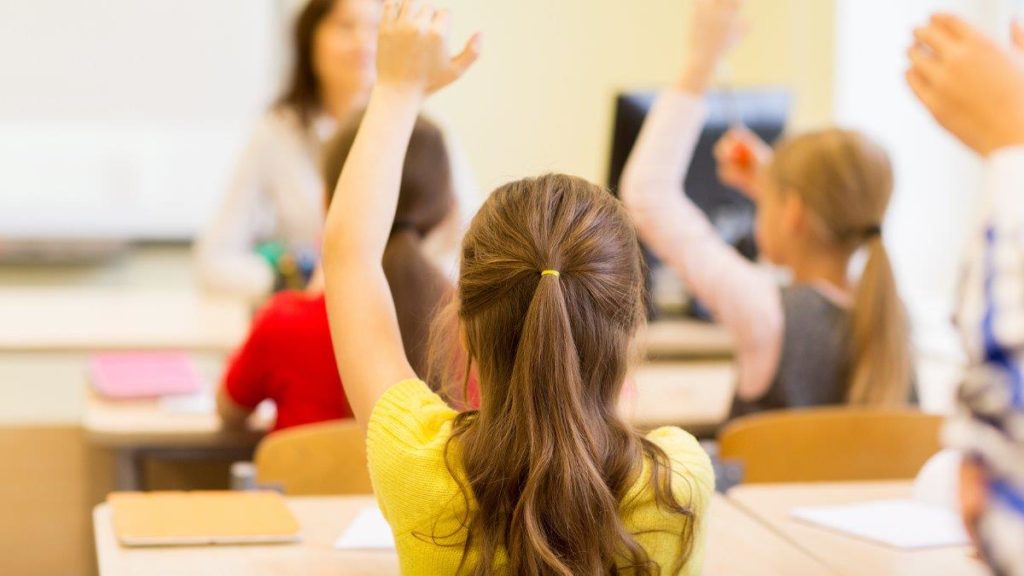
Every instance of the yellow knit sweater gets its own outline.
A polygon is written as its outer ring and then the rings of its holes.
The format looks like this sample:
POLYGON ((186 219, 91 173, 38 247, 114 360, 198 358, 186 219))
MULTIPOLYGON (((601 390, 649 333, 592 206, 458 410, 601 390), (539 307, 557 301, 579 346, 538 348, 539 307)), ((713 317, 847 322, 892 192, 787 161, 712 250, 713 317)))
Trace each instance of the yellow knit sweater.
MULTIPOLYGON (((402 573, 409 576, 454 574, 462 558, 466 532, 461 522, 468 510, 462 494, 446 467, 443 454, 456 412, 448 406, 421 381, 409 380, 392 386, 375 405, 368 427, 367 454, 370 472, 378 502, 394 533, 402 573)), ((682 574, 700 574, 703 558, 704 518, 714 487, 714 476, 709 459, 693 437, 678 428, 666 427, 651 432, 647 438, 662 448, 671 459, 673 472, 673 492, 680 503, 691 508, 696 514, 693 549, 682 574)), ((632 503, 623 521, 652 559, 667 572, 673 566, 681 549, 680 534, 684 528, 682 516, 661 511, 642 479, 650 478, 646 468, 625 498, 632 503)), ((474 511, 475 503, 470 500, 469 511, 474 511)), ((455 471, 464 479, 462 470, 455 471)))

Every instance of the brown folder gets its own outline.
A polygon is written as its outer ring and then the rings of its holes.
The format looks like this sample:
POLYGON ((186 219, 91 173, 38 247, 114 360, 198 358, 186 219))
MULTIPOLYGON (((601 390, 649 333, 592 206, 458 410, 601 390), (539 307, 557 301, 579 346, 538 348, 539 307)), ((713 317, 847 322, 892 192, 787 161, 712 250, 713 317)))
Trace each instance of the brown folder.
POLYGON ((294 542, 301 539, 300 527, 281 495, 275 492, 196 492, 112 493, 107 500, 111 508, 115 533, 122 544, 128 546, 158 546, 294 542))

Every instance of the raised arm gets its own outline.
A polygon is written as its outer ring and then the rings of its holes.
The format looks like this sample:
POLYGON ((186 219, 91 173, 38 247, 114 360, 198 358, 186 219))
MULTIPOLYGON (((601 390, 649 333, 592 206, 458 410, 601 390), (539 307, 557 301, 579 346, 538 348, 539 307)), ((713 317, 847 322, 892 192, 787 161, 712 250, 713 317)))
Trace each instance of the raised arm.
POLYGON ((987 186, 980 198, 984 219, 972 232, 975 236, 967 263, 958 320, 973 363, 995 362, 1024 367, 1024 342, 1019 327, 1024 317, 1024 299, 1019 296, 1024 267, 1020 263, 1024 257, 1024 30, 1018 22, 1013 24, 1013 47, 1007 50, 959 18, 948 14, 936 14, 927 24, 914 31, 915 45, 909 50, 910 66, 907 72, 907 80, 911 88, 940 124, 966 145, 986 159, 987 186))
POLYGON ((357 420, 365 429, 375 403, 391 385, 416 376, 405 355, 392 298, 382 267, 382 259, 396 209, 404 159, 416 118, 426 96, 459 78, 477 58, 479 43, 475 36, 459 55, 449 58, 448 43, 449 15, 418 2, 406 0, 400 3, 390 2, 386 5, 380 31, 378 54, 378 83, 371 96, 362 124, 338 183, 326 223, 324 246, 326 297, 334 349, 346 394, 357 420))
POLYGON ((738 13, 740 3, 734 0, 697 0, 694 14, 691 47, 684 70, 676 86, 662 94, 650 112, 625 169, 622 185, 622 196, 646 245, 682 279, 736 339, 740 374, 738 393, 743 399, 755 399, 766 391, 775 373, 781 349, 783 317, 779 288, 767 272, 743 259, 732 247, 722 241, 704 215, 683 193, 683 181, 706 115, 702 99, 721 56, 734 42, 740 28, 738 13))
POLYGON ((909 50, 910 67, 905 74, 910 88, 939 123, 964 144, 985 158, 1000 149, 1020 145, 1024 140, 1024 72, 1024 30, 1018 22, 1013 25, 1014 48, 1005 49, 981 32, 956 16, 940 13, 932 17, 928 24, 914 30, 915 43, 909 50))
POLYGON ((1015 484, 1020 477, 1019 458, 1022 435, 1018 426, 1024 369, 1024 297, 1020 291, 1024 274, 1024 80, 1024 28, 1013 22, 1013 47, 1007 50, 956 16, 939 14, 914 32, 916 43, 909 51, 910 63, 906 78, 913 91, 943 127, 987 160, 987 186, 981 198, 983 221, 975 230, 962 281, 958 319, 971 365, 960 385, 958 410, 943 434, 950 445, 970 455, 963 460, 960 477, 961 511, 968 531, 996 573, 1010 569, 1008 562, 1020 555, 1006 554, 1000 542, 985 531, 983 519, 1010 512, 1022 496, 1015 484))

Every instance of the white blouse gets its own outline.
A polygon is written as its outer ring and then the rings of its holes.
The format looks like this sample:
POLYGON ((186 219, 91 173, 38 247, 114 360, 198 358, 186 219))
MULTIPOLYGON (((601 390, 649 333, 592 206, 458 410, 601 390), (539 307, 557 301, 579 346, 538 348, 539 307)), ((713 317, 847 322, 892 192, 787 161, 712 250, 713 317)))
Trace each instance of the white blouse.
MULTIPOLYGON (((255 301, 266 296, 273 287, 274 272, 263 257, 254 252, 256 244, 274 240, 281 241, 291 250, 318 249, 325 217, 324 186, 320 173, 320 156, 324 145, 335 133, 338 122, 326 115, 321 115, 306 129, 293 111, 274 110, 267 113, 258 124, 243 152, 219 211, 197 241, 195 253, 202 282, 206 289, 255 301)), ((458 247, 463 231, 482 202, 462 149, 446 133, 446 143, 452 164, 453 187, 458 207, 447 221, 427 238, 425 248, 430 257, 447 273, 454 276, 456 272, 458 247)))

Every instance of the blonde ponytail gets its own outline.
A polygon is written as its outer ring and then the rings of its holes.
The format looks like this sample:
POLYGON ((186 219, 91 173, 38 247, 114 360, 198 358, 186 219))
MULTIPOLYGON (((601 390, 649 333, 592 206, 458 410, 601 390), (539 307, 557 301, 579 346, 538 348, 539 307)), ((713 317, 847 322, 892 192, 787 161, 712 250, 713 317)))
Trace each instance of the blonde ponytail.
POLYGON ((847 399, 853 405, 900 405, 908 400, 912 369, 909 345, 909 327, 905 311, 899 295, 887 252, 880 234, 874 234, 867 242, 867 261, 855 291, 851 320, 852 361, 847 399))
POLYGON ((850 362, 846 396, 849 403, 861 405, 894 405, 906 403, 912 378, 912 363, 908 322, 880 230, 893 189, 893 175, 890 161, 885 150, 861 133, 849 130, 829 129, 805 134, 786 141, 778 147, 769 172, 776 183, 788 192, 797 194, 821 224, 819 241, 839 251, 851 254, 863 246, 867 253, 866 265, 856 286, 850 317, 850 362))

